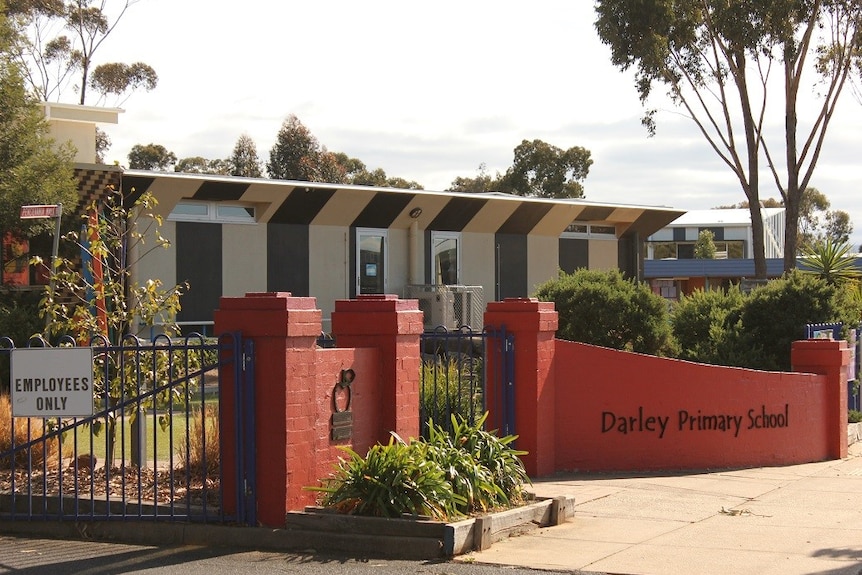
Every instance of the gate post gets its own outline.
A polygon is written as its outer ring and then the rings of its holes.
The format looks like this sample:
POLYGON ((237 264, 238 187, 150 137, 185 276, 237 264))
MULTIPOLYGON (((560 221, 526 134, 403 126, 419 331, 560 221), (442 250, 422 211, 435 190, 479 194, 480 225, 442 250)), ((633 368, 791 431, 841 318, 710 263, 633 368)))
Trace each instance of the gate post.
POLYGON ((826 375, 826 404, 828 408, 826 415, 828 449, 831 458, 840 459, 848 456, 848 438, 847 434, 848 414, 847 372, 851 359, 851 352, 847 342, 843 340, 821 339, 811 339, 791 342, 791 360, 792 370, 796 372, 826 375))
POLYGON ((220 421, 223 442, 222 467, 223 494, 228 495, 243 487, 234 483, 237 455, 243 449, 256 449, 257 516, 260 523, 267 526, 283 526, 293 497, 310 483, 309 478, 296 476, 314 468, 307 461, 312 457, 316 416, 313 384, 317 337, 321 332, 321 313, 313 297, 294 297, 285 292, 250 293, 243 297, 222 297, 215 315, 215 333, 240 332, 243 338, 254 341, 256 374, 266 374, 255 388, 255 428, 252 444, 235 445, 236 412, 231 408, 230 389, 221 400, 220 421), (288 391, 288 381, 294 383, 288 391))
POLYGON ((418 438, 420 430, 419 415, 419 384, 421 363, 420 350, 420 335, 424 332, 423 315, 419 309, 417 300, 403 300, 392 294, 359 295, 355 300, 337 300, 332 315, 332 332, 339 347, 376 348, 380 351, 381 375, 379 403, 381 415, 377 424, 376 439, 382 443, 388 442, 390 431, 394 431, 406 440, 411 437, 418 438))
MULTIPOLYGON (((517 448, 529 452, 522 459, 529 475, 538 476, 550 474, 555 470, 555 375, 552 369, 555 349, 555 335, 558 325, 558 315, 552 302, 541 302, 534 298, 507 298, 501 302, 489 302, 484 318, 485 325, 499 329, 505 327, 506 331, 514 335, 515 347, 514 367, 515 423, 514 433, 518 435, 517 448)), ((500 414, 490 413, 490 421, 500 421, 500 414)), ((489 410, 494 402, 488 401, 489 410)))

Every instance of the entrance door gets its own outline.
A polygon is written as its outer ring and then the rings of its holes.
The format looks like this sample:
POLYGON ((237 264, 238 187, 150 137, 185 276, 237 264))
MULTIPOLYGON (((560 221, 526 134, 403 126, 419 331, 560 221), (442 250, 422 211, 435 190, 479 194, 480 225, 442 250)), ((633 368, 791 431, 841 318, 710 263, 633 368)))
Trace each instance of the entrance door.
POLYGON ((356 294, 380 294, 385 293, 387 282, 387 231, 378 229, 357 229, 356 280, 356 294))

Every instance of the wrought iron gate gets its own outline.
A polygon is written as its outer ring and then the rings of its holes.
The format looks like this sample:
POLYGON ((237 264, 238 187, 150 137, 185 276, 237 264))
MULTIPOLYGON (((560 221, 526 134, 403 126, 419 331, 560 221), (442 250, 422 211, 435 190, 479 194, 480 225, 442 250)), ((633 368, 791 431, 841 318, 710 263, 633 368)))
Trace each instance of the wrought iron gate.
POLYGON ((466 326, 452 331, 441 327, 423 334, 420 340, 422 363, 420 383, 420 421, 422 437, 426 437, 430 421, 448 430, 453 414, 473 424, 487 411, 492 411, 498 416, 493 423, 501 435, 515 434, 514 367, 514 336, 503 329, 499 330, 489 328, 477 333, 466 326))
MULTIPOLYGON (((254 443, 254 424, 253 347, 234 333, 210 339, 195 333, 180 340, 159 336, 149 343, 130 335, 114 346, 102 337, 92 341, 94 414, 86 417, 13 417, 8 394, 5 405, 0 405, 0 511, 9 518, 67 520, 107 519, 138 520, 226 521, 255 524, 254 443), (221 455, 226 439, 219 432, 224 417, 234 417, 236 461, 234 481, 224 481, 221 455), (225 380, 232 381, 233 415, 221 410, 225 380), (223 484, 237 485, 235 493, 224 493, 223 484)), ((0 338, 0 361, 7 370, 14 355, 14 343, 7 338, 0 338)), ((31 339, 29 347, 47 347, 45 340, 31 339)), ((74 340, 61 340, 58 346, 74 346, 74 340)))

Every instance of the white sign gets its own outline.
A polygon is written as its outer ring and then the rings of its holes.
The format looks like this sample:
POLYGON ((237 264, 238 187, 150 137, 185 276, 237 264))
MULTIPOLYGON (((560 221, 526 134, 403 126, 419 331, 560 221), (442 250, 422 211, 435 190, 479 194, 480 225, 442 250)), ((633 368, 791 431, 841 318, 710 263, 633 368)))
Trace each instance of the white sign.
POLYGON ((11 350, 11 373, 10 384, 13 417, 65 417, 88 416, 93 414, 93 350, 88 347, 75 347, 73 348, 16 348, 11 350))
POLYGON ((21 207, 20 214, 20 219, 57 218, 60 214, 61 205, 26 205, 21 207))

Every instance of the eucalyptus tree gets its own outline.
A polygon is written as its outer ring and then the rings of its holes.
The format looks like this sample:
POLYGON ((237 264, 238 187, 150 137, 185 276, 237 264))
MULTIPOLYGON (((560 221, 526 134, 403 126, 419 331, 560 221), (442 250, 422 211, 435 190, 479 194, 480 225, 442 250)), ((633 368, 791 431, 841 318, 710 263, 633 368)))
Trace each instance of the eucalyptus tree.
POLYGON ((139 0, 8 0, 6 12, 20 33, 20 41, 15 44, 14 52, 21 65, 30 88, 43 100, 61 100, 69 86, 78 94, 78 104, 85 105, 87 98, 87 89, 91 88, 100 95, 100 102, 112 95, 119 101, 128 92, 140 89, 151 91, 159 83, 155 69, 143 62, 126 63, 110 62, 97 65, 95 57, 98 50, 112 33, 129 8, 139 0), (109 17, 109 11, 115 15, 112 21, 109 17))
POLYGON ((708 144, 734 174, 746 196, 751 214, 756 276, 766 277, 762 214, 760 210, 760 171, 762 158, 787 208, 784 265, 786 271, 796 266, 798 218, 803 192, 810 184, 830 124, 845 83, 860 63, 862 0, 596 0, 596 28, 601 40, 611 48, 611 61, 622 70, 635 69, 635 83, 646 109, 643 122, 650 134, 655 134, 655 108, 650 108, 650 97, 656 85, 665 87, 672 101, 690 117, 708 144), (814 110, 808 117, 799 118, 803 87, 813 85, 814 110), (782 135, 774 138, 769 127, 769 118, 784 118, 782 135))

